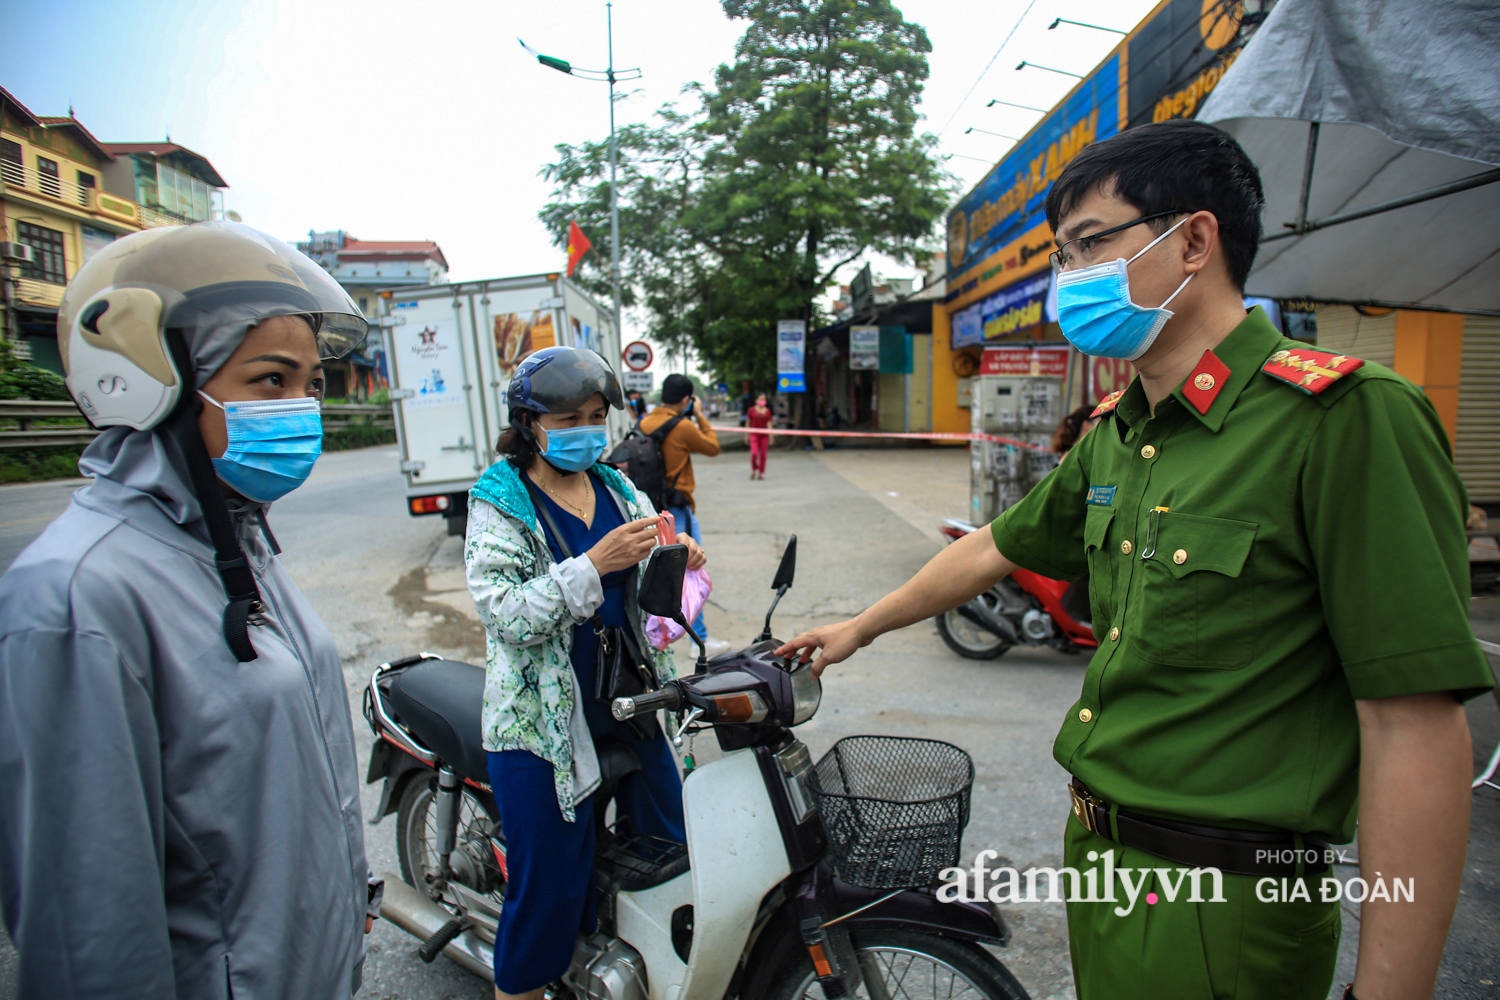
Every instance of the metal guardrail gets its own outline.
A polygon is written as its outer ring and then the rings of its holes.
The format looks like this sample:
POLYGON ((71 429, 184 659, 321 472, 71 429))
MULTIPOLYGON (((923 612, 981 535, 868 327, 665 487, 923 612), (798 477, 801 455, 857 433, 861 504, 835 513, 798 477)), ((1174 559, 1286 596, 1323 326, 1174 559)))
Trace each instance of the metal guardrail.
MULTIPOLYGON (((88 426, 81 413, 71 401, 0 400, 0 422, 17 424, 16 429, 0 429, 0 449, 12 449, 85 445, 98 435, 98 431, 88 426), (37 421, 67 419, 70 423, 37 425, 37 421)), ((376 427, 394 428, 394 416, 390 405, 333 404, 325 407, 322 412, 324 428, 328 430, 337 430, 360 424, 369 424, 376 427)))

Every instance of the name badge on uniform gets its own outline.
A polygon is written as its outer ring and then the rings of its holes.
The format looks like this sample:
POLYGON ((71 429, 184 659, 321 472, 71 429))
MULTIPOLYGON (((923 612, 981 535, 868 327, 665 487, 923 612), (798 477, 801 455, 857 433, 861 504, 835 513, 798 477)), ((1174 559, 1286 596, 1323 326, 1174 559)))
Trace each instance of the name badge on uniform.
POLYGON ((1113 500, 1116 490, 1115 486, 1095 486, 1089 487, 1086 497, 1086 505, 1109 507, 1113 505, 1113 500))

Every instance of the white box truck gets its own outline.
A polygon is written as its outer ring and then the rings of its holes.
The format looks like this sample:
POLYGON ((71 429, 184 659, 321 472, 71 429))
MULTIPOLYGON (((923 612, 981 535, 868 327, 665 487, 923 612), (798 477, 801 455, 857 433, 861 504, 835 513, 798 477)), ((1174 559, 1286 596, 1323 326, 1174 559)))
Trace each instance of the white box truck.
MULTIPOLYGON (((446 517, 449 534, 462 535, 466 529, 467 490, 496 459, 495 444, 508 423, 504 394, 516 365, 531 352, 553 345, 584 347, 597 351, 619 373, 622 345, 610 312, 562 274, 544 274, 394 290, 382 299, 381 325, 390 366, 391 391, 409 514, 446 517)), ((625 415, 612 409, 609 424, 612 447, 629 430, 625 415)))

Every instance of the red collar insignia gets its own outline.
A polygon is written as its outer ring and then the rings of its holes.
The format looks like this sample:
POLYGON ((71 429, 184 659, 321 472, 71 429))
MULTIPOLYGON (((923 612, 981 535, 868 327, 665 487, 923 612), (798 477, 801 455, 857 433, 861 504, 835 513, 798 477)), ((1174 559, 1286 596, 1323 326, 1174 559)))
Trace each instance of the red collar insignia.
POLYGON ((1363 366, 1364 360, 1343 355, 1306 348, 1298 348, 1291 350, 1280 350, 1271 355, 1262 368, 1263 372, 1311 395, 1317 395, 1331 386, 1344 376, 1363 366))
POLYGON ((1189 374, 1181 389, 1183 397, 1202 415, 1206 415, 1217 397, 1227 383, 1231 370, 1209 349, 1204 352, 1193 372, 1189 374))

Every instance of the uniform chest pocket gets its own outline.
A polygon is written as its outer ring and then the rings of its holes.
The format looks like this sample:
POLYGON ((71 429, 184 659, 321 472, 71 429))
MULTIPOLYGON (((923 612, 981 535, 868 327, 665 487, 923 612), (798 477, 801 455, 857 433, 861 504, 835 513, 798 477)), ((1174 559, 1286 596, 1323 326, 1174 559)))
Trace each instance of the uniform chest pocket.
POLYGON ((1253 656, 1255 617, 1253 575, 1247 566, 1259 525, 1248 522, 1173 512, 1161 514, 1150 554, 1137 569, 1140 575, 1140 624, 1134 629, 1136 651, 1149 660, 1171 665, 1227 669, 1243 668, 1253 656))
POLYGON ((1113 508, 1092 506, 1087 509, 1084 537, 1086 556, 1089 568, 1089 589, 1091 613, 1096 638, 1100 637, 1114 616, 1115 567, 1110 558, 1107 542, 1109 527, 1116 513, 1113 508))

